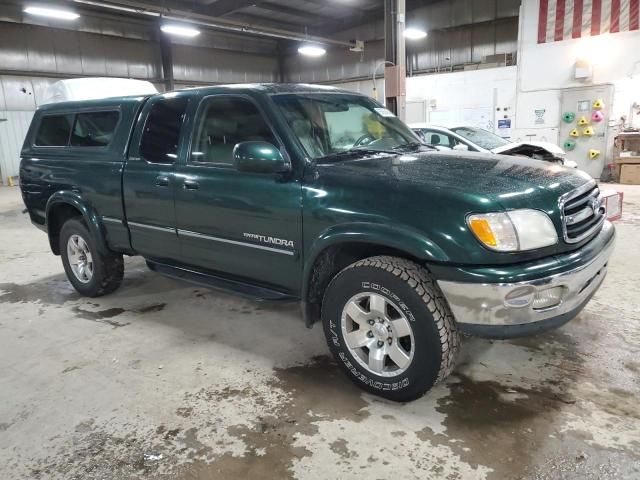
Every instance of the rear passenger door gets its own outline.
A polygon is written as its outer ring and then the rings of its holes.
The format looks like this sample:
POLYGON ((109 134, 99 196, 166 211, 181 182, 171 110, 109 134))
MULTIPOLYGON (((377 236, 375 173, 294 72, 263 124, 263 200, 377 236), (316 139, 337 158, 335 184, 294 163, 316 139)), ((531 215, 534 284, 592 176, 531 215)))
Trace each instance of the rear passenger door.
POLYGON ((169 94, 152 98, 144 108, 139 121, 143 123, 143 128, 137 128, 133 139, 129 158, 125 170, 123 181, 123 187, 126 216, 130 232, 132 247, 140 254, 146 257, 161 260, 165 259, 172 260, 178 256, 179 246, 176 228, 174 193, 176 184, 175 167, 182 144, 182 130, 189 97, 182 95, 169 94))
POLYGON ((176 172, 176 215, 182 255, 184 262, 202 269, 229 274, 281 289, 294 291, 299 288, 301 269, 300 259, 302 226, 301 221, 301 189, 299 180, 281 175, 238 172, 233 165, 233 150, 236 144, 245 141, 265 141, 277 146, 286 156, 280 140, 256 102, 248 96, 222 94, 206 97, 201 101, 194 120, 190 151, 184 164, 180 164, 176 172))

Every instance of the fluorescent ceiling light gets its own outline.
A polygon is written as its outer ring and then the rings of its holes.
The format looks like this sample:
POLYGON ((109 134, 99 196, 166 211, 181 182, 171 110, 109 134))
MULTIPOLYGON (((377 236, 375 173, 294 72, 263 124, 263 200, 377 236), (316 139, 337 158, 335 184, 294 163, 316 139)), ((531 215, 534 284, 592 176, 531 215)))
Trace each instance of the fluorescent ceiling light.
POLYGON ((24 12, 32 15, 58 19, 65 20, 74 20, 79 19, 80 15, 74 12, 69 10, 65 10, 54 8, 38 7, 34 6, 30 6, 23 9, 24 12))
POLYGON ((192 27, 175 25, 166 24, 168 25, 162 25, 161 28, 162 31, 169 34, 187 37, 194 37, 200 34, 200 31, 192 27))
POLYGON ((405 38, 412 40, 417 40, 425 38, 427 36, 427 32, 416 28, 407 28, 404 30, 404 34, 405 38))
POLYGON ((303 45, 298 48, 298 52, 303 55, 313 57, 318 57, 323 56, 326 52, 325 48, 320 46, 312 45, 303 45))

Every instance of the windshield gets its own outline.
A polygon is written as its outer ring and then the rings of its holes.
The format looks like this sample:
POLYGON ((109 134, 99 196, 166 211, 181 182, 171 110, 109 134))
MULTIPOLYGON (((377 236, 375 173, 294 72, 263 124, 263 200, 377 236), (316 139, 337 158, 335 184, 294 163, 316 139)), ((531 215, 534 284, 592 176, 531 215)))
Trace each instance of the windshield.
POLYGON ((474 127, 459 127, 450 129, 464 138, 477 145, 485 149, 490 150, 506 145, 510 143, 497 135, 486 130, 474 127))
POLYGON ((310 93, 308 94, 280 94, 272 97, 284 115, 289 125, 311 158, 318 159, 347 152, 368 151, 390 151, 399 147, 420 144, 420 141, 408 127, 389 111, 381 106, 370 98, 356 95, 329 93, 310 93))

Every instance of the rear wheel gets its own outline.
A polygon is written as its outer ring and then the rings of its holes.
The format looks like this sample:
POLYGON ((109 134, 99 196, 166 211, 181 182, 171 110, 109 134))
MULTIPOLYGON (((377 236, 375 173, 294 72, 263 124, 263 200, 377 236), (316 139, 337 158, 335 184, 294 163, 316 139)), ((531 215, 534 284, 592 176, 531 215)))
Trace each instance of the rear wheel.
POLYGON ((95 241, 81 219, 74 218, 65 222, 60 233, 60 249, 63 265, 67 276, 70 282, 79 293, 85 296, 92 297, 101 296, 113 292, 120 286, 124 273, 123 258, 121 254, 110 253, 106 254, 100 253, 96 247, 95 241))
POLYGON ((439 289, 427 271, 416 263, 398 257, 380 256, 362 260, 351 265, 337 274, 328 287, 323 301, 322 316, 325 333, 329 347, 340 365, 357 385, 366 390, 391 400, 406 401, 418 398, 428 391, 434 384, 447 376, 453 368, 459 344, 459 336, 454 319, 439 289))

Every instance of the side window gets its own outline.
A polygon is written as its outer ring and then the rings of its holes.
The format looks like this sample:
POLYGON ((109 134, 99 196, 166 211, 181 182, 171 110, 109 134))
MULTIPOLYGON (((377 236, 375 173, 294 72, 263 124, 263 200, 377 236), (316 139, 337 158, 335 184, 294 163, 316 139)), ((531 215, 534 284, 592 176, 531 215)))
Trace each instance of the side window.
POLYGON ((37 131, 35 141, 35 146, 66 146, 68 143, 74 118, 74 114, 69 114, 65 115, 47 115, 42 118, 37 131))
POLYGON ((153 163, 174 163, 177 157, 177 153, 180 136, 180 131, 182 126, 187 105, 187 99, 183 97, 177 98, 166 98, 155 102, 150 109, 145 125, 142 136, 140 150, 140 155, 147 161, 153 163))
POLYGON ((252 102, 244 98, 222 96, 205 99, 200 111, 194 132, 191 155, 191 162, 200 162, 232 165, 233 159, 232 153, 236 144, 246 141, 262 141, 277 145, 279 145, 272 131, 260 112, 252 102))
POLYGON ((447 135, 448 146, 451 148, 455 147, 458 143, 460 143, 456 138, 450 135, 447 135))
POLYGON ((461 143, 464 143, 460 141, 460 140, 453 136, 449 135, 448 137, 450 142, 450 147, 452 148, 461 143))
POLYGON ((427 143, 435 146, 439 146, 452 147, 451 141, 450 137, 445 134, 430 130, 425 130, 424 133, 427 143))
POLYGON ((115 129, 119 119, 119 112, 115 111, 105 111, 101 112, 81 113, 77 114, 70 142, 71 146, 90 147, 100 147, 109 145, 113 136, 115 129))

